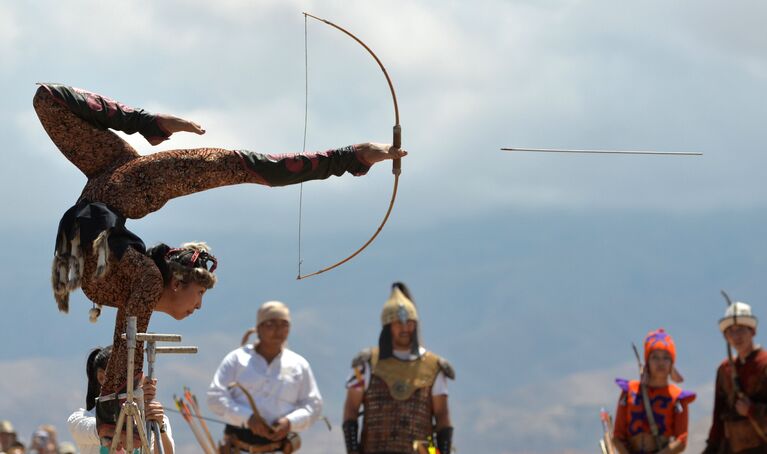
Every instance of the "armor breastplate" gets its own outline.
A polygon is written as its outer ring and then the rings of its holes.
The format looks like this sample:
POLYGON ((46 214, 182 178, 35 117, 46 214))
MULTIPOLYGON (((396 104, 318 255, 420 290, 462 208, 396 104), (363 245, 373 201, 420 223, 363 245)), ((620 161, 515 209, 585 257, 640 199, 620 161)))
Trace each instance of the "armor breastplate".
POLYGON ((378 352, 374 350, 372 360, 372 376, 377 376, 385 382, 392 397, 397 400, 408 400, 416 390, 425 387, 431 388, 440 370, 439 363, 439 357, 429 352, 424 353, 418 360, 405 361, 394 358, 389 358, 382 360, 378 360, 378 352))
POLYGON ((386 382, 376 375, 372 375, 370 383, 364 395, 363 402, 365 410, 361 443, 364 454, 385 453, 399 453, 408 454, 413 452, 413 441, 418 440, 424 440, 432 434, 432 411, 431 386, 414 388, 409 398, 402 400, 394 399, 386 382))
POLYGON ((412 453, 414 440, 424 440, 433 434, 432 418, 433 414, 431 388, 440 370, 438 355, 427 352, 417 360, 405 361, 394 358, 378 359, 378 350, 374 349, 370 360, 372 371, 369 385, 363 397, 365 412, 362 434, 362 447, 365 454, 382 453, 412 453))

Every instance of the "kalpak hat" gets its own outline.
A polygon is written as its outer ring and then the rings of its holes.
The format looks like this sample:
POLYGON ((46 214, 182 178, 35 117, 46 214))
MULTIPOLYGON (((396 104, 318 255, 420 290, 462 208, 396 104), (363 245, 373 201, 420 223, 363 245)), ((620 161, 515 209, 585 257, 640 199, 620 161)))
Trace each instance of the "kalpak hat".
POLYGON ((753 329, 757 329, 758 319, 752 314, 752 310, 750 305, 743 302, 733 302, 727 309, 722 319, 720 319, 719 324, 720 331, 723 332, 732 325, 741 325, 749 327, 753 329))

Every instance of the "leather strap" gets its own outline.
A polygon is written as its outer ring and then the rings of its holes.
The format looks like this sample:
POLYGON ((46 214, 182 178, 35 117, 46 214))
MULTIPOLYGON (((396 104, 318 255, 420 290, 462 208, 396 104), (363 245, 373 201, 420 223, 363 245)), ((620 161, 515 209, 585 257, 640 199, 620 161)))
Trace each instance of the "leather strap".
POLYGON ((247 443, 241 441, 235 438, 231 437, 230 439, 231 443, 241 451, 252 453, 259 453, 272 452, 280 450, 283 444, 282 441, 275 442, 265 445, 254 445, 247 443))

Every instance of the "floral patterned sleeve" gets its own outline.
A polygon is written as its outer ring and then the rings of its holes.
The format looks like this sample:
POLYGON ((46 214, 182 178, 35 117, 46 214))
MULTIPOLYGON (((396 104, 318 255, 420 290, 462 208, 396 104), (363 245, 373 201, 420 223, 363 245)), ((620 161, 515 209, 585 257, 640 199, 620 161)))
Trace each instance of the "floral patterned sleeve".
POLYGON ((326 179, 332 175, 340 176, 347 172, 355 176, 366 175, 371 165, 364 161, 353 145, 337 149, 314 153, 292 154, 263 154, 241 150, 236 151, 249 172, 264 184, 271 186, 285 186, 311 180, 326 179))

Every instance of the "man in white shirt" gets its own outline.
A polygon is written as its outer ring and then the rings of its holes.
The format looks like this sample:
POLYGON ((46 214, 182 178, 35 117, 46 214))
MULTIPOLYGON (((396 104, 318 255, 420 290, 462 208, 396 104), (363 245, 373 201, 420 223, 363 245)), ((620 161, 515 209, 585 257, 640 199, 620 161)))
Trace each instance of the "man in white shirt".
POLYGON ((321 416, 322 399, 308 361, 301 356, 285 347, 290 329, 290 312, 286 305, 277 301, 270 301, 263 304, 258 311, 256 329, 258 340, 255 344, 247 344, 229 353, 218 368, 209 387, 207 400, 210 410, 228 423, 224 437, 225 453, 254 452, 292 452, 300 447, 300 439, 296 433, 306 429, 321 416))
POLYGON ((0 453, 4 453, 7 451, 9 451, 13 443, 17 441, 17 436, 13 426, 10 421, 6 420, 2 420, 0 423, 0 453))
POLYGON ((400 282, 393 284, 391 295, 384 305, 381 316, 382 327, 377 348, 363 350, 352 362, 353 374, 347 382, 347 396, 345 401, 343 431, 348 454, 413 454, 416 445, 419 452, 425 452, 431 439, 441 454, 450 454, 453 430, 451 425, 447 400, 447 378, 454 379, 454 371, 446 360, 420 346, 418 334, 418 312, 406 286, 400 282), (361 440, 357 438, 359 430, 358 416, 361 405, 365 407, 361 440))

